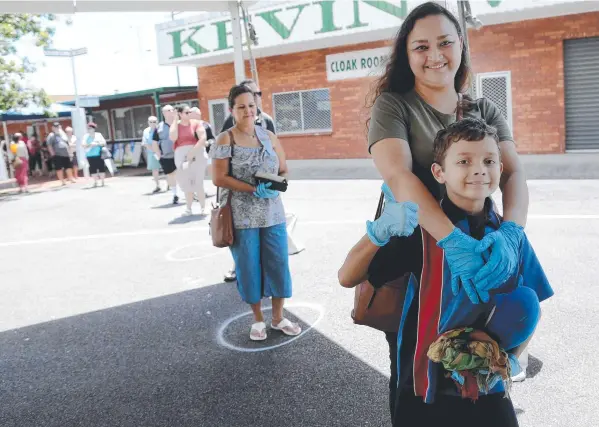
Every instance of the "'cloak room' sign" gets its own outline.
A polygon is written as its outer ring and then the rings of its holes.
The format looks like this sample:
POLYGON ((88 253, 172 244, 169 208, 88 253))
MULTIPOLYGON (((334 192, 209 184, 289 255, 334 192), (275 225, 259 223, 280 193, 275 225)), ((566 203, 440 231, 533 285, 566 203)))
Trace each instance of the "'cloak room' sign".
POLYGON ((366 77, 372 77, 380 75, 384 69, 388 57, 390 53, 390 48, 385 47, 383 48, 346 52, 338 54, 328 55, 326 57, 327 77, 328 81, 332 81, 366 77))

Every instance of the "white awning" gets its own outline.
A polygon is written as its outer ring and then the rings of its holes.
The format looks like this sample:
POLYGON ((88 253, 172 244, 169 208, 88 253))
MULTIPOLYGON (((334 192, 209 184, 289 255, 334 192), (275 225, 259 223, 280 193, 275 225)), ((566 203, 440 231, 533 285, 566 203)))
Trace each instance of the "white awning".
MULTIPOLYGON (((69 14, 79 12, 155 12, 188 11, 221 12, 229 11, 228 1, 175 0, 166 1, 158 0, 154 1, 142 0, 54 0, 50 1, 28 0, 1 0, 0 5, 0 13, 42 13, 69 14)), ((254 4, 258 0, 244 0, 243 4, 247 6, 254 4)))

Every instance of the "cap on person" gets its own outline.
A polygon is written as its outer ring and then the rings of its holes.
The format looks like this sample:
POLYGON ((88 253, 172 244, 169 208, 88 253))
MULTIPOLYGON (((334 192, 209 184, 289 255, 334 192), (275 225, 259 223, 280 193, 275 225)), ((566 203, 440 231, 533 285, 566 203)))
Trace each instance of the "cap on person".
POLYGON ((60 123, 58 122, 54 122, 52 126, 55 127, 60 127, 60 123))
POLYGON ((96 129, 97 128, 97 124, 93 122, 89 122, 87 125, 88 128, 92 128, 96 129))

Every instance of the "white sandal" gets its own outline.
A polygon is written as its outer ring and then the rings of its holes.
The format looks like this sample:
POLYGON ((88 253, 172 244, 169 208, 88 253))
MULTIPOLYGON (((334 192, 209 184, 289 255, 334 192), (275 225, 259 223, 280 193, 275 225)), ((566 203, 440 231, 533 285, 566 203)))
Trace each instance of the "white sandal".
POLYGON ((271 321, 271 326, 273 329, 278 330, 289 336, 295 336, 299 335, 302 331, 300 326, 296 323, 291 323, 288 319, 284 318, 276 326, 271 321))
POLYGON ((256 322, 251 326, 250 335, 250 339, 253 341, 262 341, 266 340, 267 336, 266 331, 266 324, 263 322, 256 322))

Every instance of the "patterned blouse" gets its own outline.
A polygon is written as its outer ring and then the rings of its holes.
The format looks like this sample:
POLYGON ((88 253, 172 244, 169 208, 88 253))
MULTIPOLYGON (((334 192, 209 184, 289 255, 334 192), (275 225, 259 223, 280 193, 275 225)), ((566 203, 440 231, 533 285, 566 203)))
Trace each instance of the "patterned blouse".
MULTIPOLYGON (((261 144, 261 147, 243 147, 236 144, 232 150, 230 145, 214 145, 210 151, 210 157, 214 159, 222 159, 231 158, 231 151, 233 151, 232 164, 232 177, 255 186, 254 175, 259 171, 278 175, 279 169, 279 159, 265 130, 259 126, 255 126, 256 133, 261 144)), ((280 196, 270 199, 259 198, 250 193, 233 191, 231 201, 234 229, 265 228, 281 224, 286 222, 283 204, 280 196)), ((221 188, 219 202, 225 204, 230 190, 221 188)))

